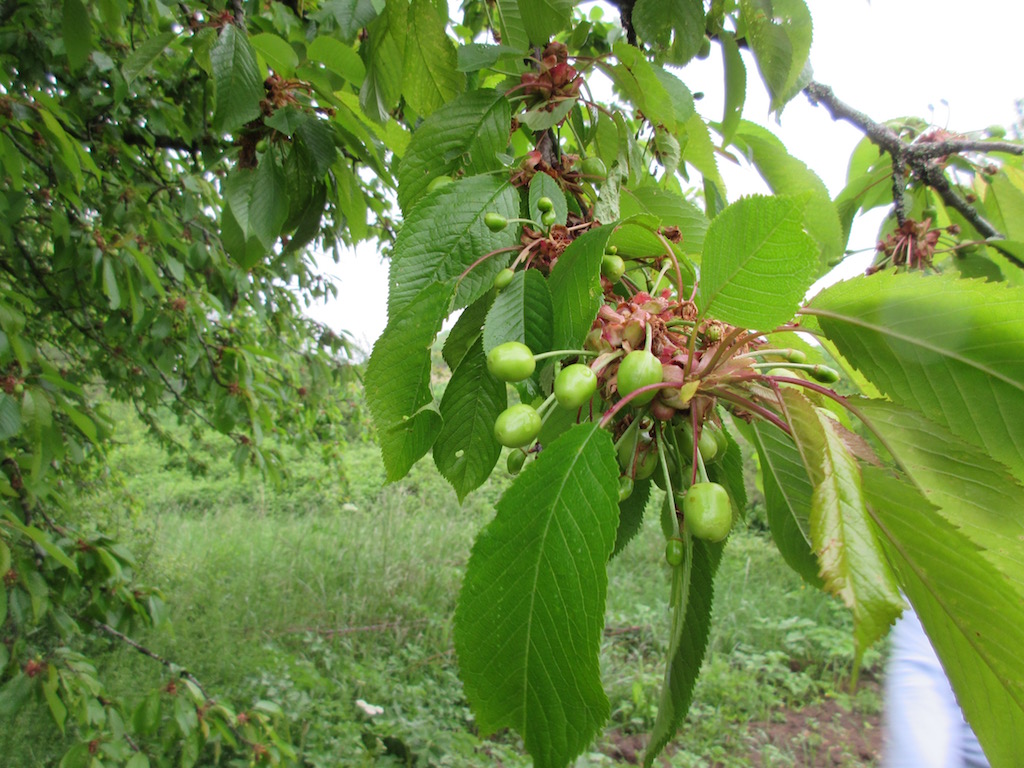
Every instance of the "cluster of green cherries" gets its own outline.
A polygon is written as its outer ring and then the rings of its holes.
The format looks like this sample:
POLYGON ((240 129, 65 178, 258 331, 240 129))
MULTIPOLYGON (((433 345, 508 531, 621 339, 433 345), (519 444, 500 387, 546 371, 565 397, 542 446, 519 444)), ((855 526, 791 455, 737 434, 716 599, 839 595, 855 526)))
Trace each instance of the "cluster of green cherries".
MULTIPOLYGON (((575 411, 587 404, 597 392, 599 384, 598 374, 584 363, 574 363, 562 368, 555 376, 552 395, 538 408, 526 403, 513 404, 498 415, 494 425, 494 436, 501 445, 514 449, 508 456, 508 470, 515 475, 523 467, 527 453, 523 450, 536 439, 543 425, 543 414, 554 402, 558 407, 575 411)), ((705 479, 677 495, 690 533, 698 538, 710 541, 722 541, 728 536, 732 525, 732 509, 728 494, 723 486, 705 479)), ((486 357, 487 368, 497 379, 510 383, 520 382, 533 375, 538 360, 553 356, 592 354, 584 351, 562 350, 535 355, 525 343, 510 341, 493 347, 486 357)), ((620 481, 620 501, 631 495, 634 481, 655 477, 659 462, 656 451, 637 450, 641 425, 650 419, 635 418, 624 436, 618 441, 620 465, 628 469, 620 481)), ((618 393, 624 399, 644 388, 662 381, 662 365, 650 351, 639 348, 622 357, 616 376, 618 393)), ((703 462, 725 454, 728 445, 724 432, 709 425, 702 430, 696 444, 703 462)), ((673 534, 666 544, 666 559, 673 566, 680 564, 684 557, 683 539, 673 534)), ((651 401, 658 390, 652 389, 631 397, 632 404, 642 406, 651 401)), ((692 443, 692 430, 683 423, 684 442, 692 443)))

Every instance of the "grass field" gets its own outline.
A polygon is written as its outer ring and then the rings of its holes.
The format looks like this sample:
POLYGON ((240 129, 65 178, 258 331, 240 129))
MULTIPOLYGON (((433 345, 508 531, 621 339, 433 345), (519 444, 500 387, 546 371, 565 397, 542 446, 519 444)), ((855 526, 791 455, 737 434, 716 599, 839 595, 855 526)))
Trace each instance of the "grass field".
MULTIPOLYGON (((293 458, 290 484, 276 492, 255 476, 237 477, 226 458, 212 460, 209 476, 195 479, 132 429, 112 458, 137 509, 133 515, 107 517, 107 525, 129 539, 140 561, 141 579, 162 587, 172 611, 172 629, 137 638, 160 655, 189 667, 209 691, 243 709, 262 699, 278 702, 283 708, 282 724, 308 766, 529 766, 514 733, 479 739, 458 679, 452 644, 452 613, 474 533, 487 521, 506 481, 496 478, 461 505, 427 459, 403 482, 383 487, 383 471, 374 445, 358 444, 345 449, 343 469, 327 470, 313 458, 293 458)), ((880 703, 873 677, 881 662, 878 654, 868 655, 864 685, 853 695, 846 689, 853 653, 849 619, 837 603, 806 587, 784 565, 764 533, 749 529, 731 536, 718 578, 713 636, 692 712, 662 766, 798 766, 871 764, 880 703)), ((609 600, 602 663, 613 714, 606 733, 579 762, 579 766, 631 764, 654 720, 667 640, 668 575, 659 527, 651 525, 610 566, 609 600)), ((25 713, 0 735, 0 752, 10 768, 52 764, 60 751, 42 708, 25 713)), ((128 693, 168 679, 167 669, 123 646, 105 655, 108 669, 128 693)), ((106 490, 90 498, 92 504, 112 507, 124 501, 106 490)))

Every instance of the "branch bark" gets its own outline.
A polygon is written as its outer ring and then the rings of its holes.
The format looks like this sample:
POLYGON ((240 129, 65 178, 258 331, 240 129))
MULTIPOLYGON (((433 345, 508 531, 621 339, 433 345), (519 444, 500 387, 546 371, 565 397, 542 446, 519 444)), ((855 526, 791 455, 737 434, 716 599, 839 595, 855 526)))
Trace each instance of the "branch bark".
MULTIPOLYGON (((893 192, 894 210, 898 222, 901 226, 906 218, 903 206, 903 195, 907 172, 936 191, 947 206, 957 211, 986 239, 1004 239, 1003 235, 974 208, 950 183, 937 159, 960 152, 1001 152, 1024 156, 1024 146, 1006 142, 986 142, 969 140, 911 143, 905 141, 891 128, 872 119, 867 115, 840 100, 829 86, 812 81, 803 91, 812 104, 825 107, 834 121, 844 120, 859 129, 874 143, 891 156, 893 164, 893 192)), ((1014 256, 999 249, 1009 259, 1023 268, 1023 263, 1014 256)))

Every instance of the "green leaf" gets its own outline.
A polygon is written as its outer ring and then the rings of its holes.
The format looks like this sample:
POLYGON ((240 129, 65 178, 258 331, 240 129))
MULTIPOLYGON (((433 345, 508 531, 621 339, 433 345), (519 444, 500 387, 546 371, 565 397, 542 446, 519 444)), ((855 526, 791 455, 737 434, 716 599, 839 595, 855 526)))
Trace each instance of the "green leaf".
POLYGON ((616 534, 616 538, 611 557, 618 555, 640 530, 642 526, 644 513, 650 494, 652 484, 649 479, 636 481, 631 495, 619 504, 619 523, 616 534))
POLYGON ((1020 650, 1024 645, 1024 608, 1019 593, 1009 585, 964 536, 939 515, 913 487, 878 469, 868 468, 863 473, 868 504, 904 590, 913 605, 939 657, 959 703, 993 766, 1015 766, 1024 752, 1024 662, 1020 650))
POLYGON ((813 488, 796 446, 779 428, 769 424, 756 423, 747 431, 759 454, 768 523, 774 541, 787 564, 812 586, 821 588, 823 583, 819 575, 819 566, 811 545, 810 525, 811 503, 813 488))
POLYGON ((80 0, 64 0, 63 11, 63 24, 62 28, 64 43, 70 67, 73 71, 79 69, 86 64, 92 51, 92 23, 85 6, 80 0))
POLYGON ((166 49, 179 35, 173 31, 169 31, 146 40, 139 45, 125 61, 122 67, 122 73, 127 84, 131 85, 137 77, 146 72, 163 54, 166 49))
POLYGON ((56 667, 52 664, 47 664, 47 678, 42 684, 42 690, 52 717, 62 735, 64 734, 64 725, 66 721, 68 712, 66 707, 58 695, 60 681, 56 667))
POLYGON ((856 407, 882 435, 887 449, 892 452, 902 469, 945 519, 958 528, 960 533, 982 548, 982 554, 1024 595, 1024 517, 1020 512, 1020 500, 1024 498, 1024 489, 1004 466, 919 413, 885 401, 856 401, 856 407))
POLYGON ((530 46, 530 40, 528 36, 518 0, 497 0, 495 8, 500 31, 503 44, 508 46, 519 52, 525 51, 530 46))
POLYGON ((508 45, 494 45, 479 43, 471 43, 459 46, 457 51, 458 57, 458 69, 463 72, 473 72, 493 66, 501 56, 518 52, 519 50, 508 45))
POLYGON ((795 93, 795 88, 800 82, 810 52, 812 37, 812 24, 811 17, 803 0, 740 0, 740 9, 747 28, 747 40, 753 53, 763 80, 772 97, 771 110, 778 112, 795 93))
POLYGON ((892 573, 873 530, 863 496, 860 469, 836 429, 836 423, 827 412, 814 406, 800 393, 786 389, 782 393, 794 438, 813 487, 810 522, 811 542, 818 560, 825 590, 840 597, 852 612, 858 660, 870 645, 886 634, 891 624, 900 614, 904 606, 892 573))
MULTIPOLYGON (((309 119, 302 122, 296 127, 295 136, 298 140, 298 145, 307 152, 313 164, 315 176, 323 178, 332 167, 337 159, 338 153, 335 143, 334 132, 325 121, 317 119, 309 119)), ((272 165, 277 174, 278 166, 265 160, 260 163, 260 169, 267 165, 272 165)), ((274 192, 279 192, 279 188, 284 185, 284 180, 274 180, 278 187, 274 192)), ((285 211, 287 206, 282 206, 285 211)))
MULTIPOLYGON (((366 76, 361 87, 359 101, 360 105, 371 120, 382 124, 389 121, 391 111, 397 106, 402 94, 405 51, 404 42, 400 44, 390 20, 398 7, 407 8, 404 3, 393 3, 387 6, 388 11, 373 21, 368 27, 368 36, 359 46, 366 64, 366 76)), ((396 22, 395 27, 407 25, 403 19, 396 22)))
POLYGON ((620 215, 624 219, 644 213, 656 216, 663 227, 678 227, 682 238, 678 246, 685 253, 698 255, 702 252, 709 221, 702 211, 679 194, 649 186, 634 189, 623 188, 620 193, 620 215))
POLYGON ((599 65, 612 79, 615 84, 652 124, 662 125, 670 131, 674 131, 676 127, 675 115, 669 94, 640 50, 623 42, 618 42, 612 47, 619 64, 610 67, 599 61, 599 65))
MULTIPOLYGON (((517 0, 519 14, 529 42, 542 48, 557 34, 569 26, 573 4, 573 0, 517 0)), ((515 44, 509 39, 508 44, 515 44)))
POLYGON ((412 0, 408 15, 408 33, 406 37, 403 84, 403 93, 410 106, 421 115, 427 116, 466 89, 466 75, 457 68, 457 53, 454 45, 445 32, 445 21, 440 18, 431 0, 412 0))
POLYGON ((746 95, 747 73, 734 35, 726 31, 721 31, 718 36, 722 51, 725 82, 725 94, 723 118, 721 124, 722 144, 729 144, 741 120, 746 95))
POLYGON ((1024 171, 1011 167, 1004 167, 992 179, 989 186, 991 194, 984 199, 985 211, 994 219, 993 224, 1009 241, 1024 241, 1024 171))
POLYGON ((125 764, 125 768, 150 768, 150 762, 148 756, 142 752, 135 752, 125 764))
POLYGON ((52 558, 72 572, 78 574, 78 569, 75 564, 59 546, 52 542, 46 532, 34 526, 22 524, 14 515, 9 514, 4 517, 7 524, 27 537, 37 544, 52 558))
POLYGON ((598 656, 601 644, 607 583, 605 565, 614 545, 617 520, 617 468, 611 436, 593 424, 580 424, 549 445, 520 475, 499 501, 495 518, 484 528, 473 546, 455 613, 455 642, 461 675, 482 735, 507 726, 518 730, 538 768, 562 768, 588 746, 609 713, 609 703, 601 684, 598 656))
MULTIPOLYGON (((276 241, 288 212, 287 195, 282 170, 266 158, 255 170, 238 168, 230 172, 224 184, 224 196, 245 240, 255 236, 266 251, 270 250, 276 241)), ((253 264, 242 264, 246 269, 253 264)))
POLYGON ((484 483, 490 475, 501 453, 501 447, 493 436, 495 419, 507 406, 507 386, 488 372, 482 344, 479 338, 456 368, 445 389, 440 406, 443 423, 433 447, 434 462, 441 474, 453 485, 461 503, 467 494, 484 483))
POLYGON ((253 48, 259 53, 274 72, 283 77, 291 77, 299 63, 298 56, 292 46, 280 36, 272 33, 262 33, 250 37, 249 41, 253 48))
POLYGON ((483 333, 483 347, 487 353, 496 346, 507 341, 518 341, 524 343, 536 354, 552 350, 552 327, 553 307, 547 281, 535 270, 518 270, 511 282, 497 295, 487 315, 483 333))
MULTIPOLYGON (((463 179, 436 190, 421 200, 407 215, 394 247, 390 269, 388 305, 389 317, 399 312, 430 283, 457 278, 478 259, 491 251, 518 243, 518 234, 514 226, 497 233, 491 232, 482 221, 486 212, 496 212, 507 218, 516 218, 520 205, 516 191, 509 182, 491 175, 483 175, 463 179)), ((489 290, 496 275, 508 262, 497 258, 490 258, 474 267, 458 284, 454 309, 467 306, 489 290)))
POLYGON ((6 682, 0 689, 0 717, 4 718, 9 722, 27 702, 32 692, 33 685, 32 680, 23 673, 19 671, 16 675, 6 682))
MULTIPOLYGON (((717 149, 711 138, 708 127, 700 115, 694 114, 685 124, 679 134, 680 142, 684 145, 683 154, 683 161, 696 168, 704 178, 705 186, 710 184, 717 190, 718 196, 724 199, 726 192, 726 188, 717 165, 716 153, 717 149)), ((709 214, 714 213, 714 207, 707 209, 709 214)))
POLYGON ((465 169, 469 175, 481 174, 501 168, 503 163, 496 157, 507 148, 511 115, 508 101, 501 92, 493 90, 480 90, 464 93, 432 114, 415 131, 397 170, 399 206, 406 212, 422 197, 431 181, 440 176, 450 176, 459 169, 465 169))
POLYGON ((138 704, 132 714, 132 728, 141 734, 147 734, 154 733, 160 725, 161 719, 161 698, 159 690, 153 690, 138 704))
POLYGON ((430 348, 448 310, 452 291, 451 283, 431 282, 400 311, 390 313, 388 325, 374 346, 365 374, 365 392, 376 429, 386 470, 387 481, 392 482, 404 476, 416 461, 430 449, 441 427, 441 418, 433 404, 430 388, 431 359, 430 348))
POLYGON ((804 207, 804 225, 806 230, 818 243, 822 268, 843 256, 846 242, 839 217, 830 199, 828 190, 818 176, 799 160, 788 153, 781 141, 766 129, 748 121, 740 121, 734 134, 733 143, 757 169, 773 192, 792 195, 809 192, 811 196, 804 207))
POLYGON ((372 0, 327 0, 322 6, 321 10, 313 15, 317 20, 331 19, 337 26, 344 41, 348 43, 354 42, 362 30, 373 22, 379 12, 372 0))
POLYGON ((331 37, 325 36, 318 36, 307 46, 307 58, 324 64, 327 69, 336 74, 355 86, 361 86, 366 75, 366 67, 355 50, 351 47, 331 37))
POLYGON ((580 348, 595 318, 603 296, 600 281, 601 262, 610 236, 614 230, 614 225, 605 225, 586 232, 574 240, 559 258, 547 279, 554 313, 553 344, 554 349, 576 349, 580 348))
POLYGON ((463 311, 445 339, 442 351, 442 355, 450 370, 454 371, 460 364, 463 358, 481 335, 484 322, 496 295, 497 291, 491 290, 473 303, 463 311))
POLYGON ((0 393, 0 441, 5 441, 18 433, 21 428, 21 408, 16 399, 5 394, 0 393))
POLYGON ((782 196, 769 197, 759 196, 744 198, 729 206, 712 221, 706 236, 701 263, 701 280, 696 303, 701 313, 734 325, 767 330, 786 322, 792 318, 817 273, 818 249, 813 239, 803 231, 803 215, 807 195, 798 197, 782 196))
POLYGON ((232 131, 260 115, 259 101, 265 96, 255 54, 244 31, 232 24, 225 24, 210 52, 216 95, 216 106, 213 122, 219 130, 227 132, 232 131))
POLYGON ((686 63, 698 52, 704 37, 705 27, 704 4, 701 0, 637 0, 632 11, 632 21, 638 36, 645 42, 656 42, 661 49, 672 49, 670 57, 673 63, 680 64, 686 63))
POLYGON ((713 595, 713 580, 719 564, 724 544, 703 542, 690 537, 692 555, 683 565, 672 569, 672 623, 667 665, 656 718, 644 756, 644 765, 648 768, 653 765, 655 758, 674 737, 685 717, 693 698, 694 690, 706 649, 710 630, 713 595))
POLYGON ((1019 480, 1024 479, 1024 418, 1020 417, 1024 388, 1024 289, 945 276, 882 273, 837 284, 817 296, 806 311, 816 317, 823 331, 847 361, 864 373, 882 392, 901 405, 918 410, 962 439, 981 447, 1011 470, 1019 480))

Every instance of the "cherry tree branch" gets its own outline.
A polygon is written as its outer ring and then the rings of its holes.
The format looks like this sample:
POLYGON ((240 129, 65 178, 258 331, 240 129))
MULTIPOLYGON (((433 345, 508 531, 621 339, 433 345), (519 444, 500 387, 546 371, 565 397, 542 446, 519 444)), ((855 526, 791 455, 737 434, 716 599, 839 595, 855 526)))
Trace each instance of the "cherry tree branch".
POLYGON ((212 700, 197 678, 186 669, 163 657, 102 621, 94 620, 94 625, 99 629, 126 644, 142 654, 158 662, 167 668, 173 673, 191 682, 207 701, 212 700))
MULTIPOLYGON (((834 120, 848 122, 863 132, 871 141, 889 154, 893 162, 893 191, 894 211, 900 226, 904 223, 903 193, 905 186, 905 174, 907 170, 921 182, 935 189, 948 207, 958 211, 984 238, 1001 239, 1005 237, 975 209, 964 197, 957 193, 949 182, 937 160, 951 154, 966 152, 1002 152, 1017 155, 1024 155, 1024 146, 1007 142, 963 140, 911 143, 904 141, 895 130, 872 119, 867 115, 837 98, 831 87, 812 81, 803 91, 813 105, 823 106, 834 120)), ((1022 266, 1021 262, 1004 252, 1007 257, 1022 266)))

